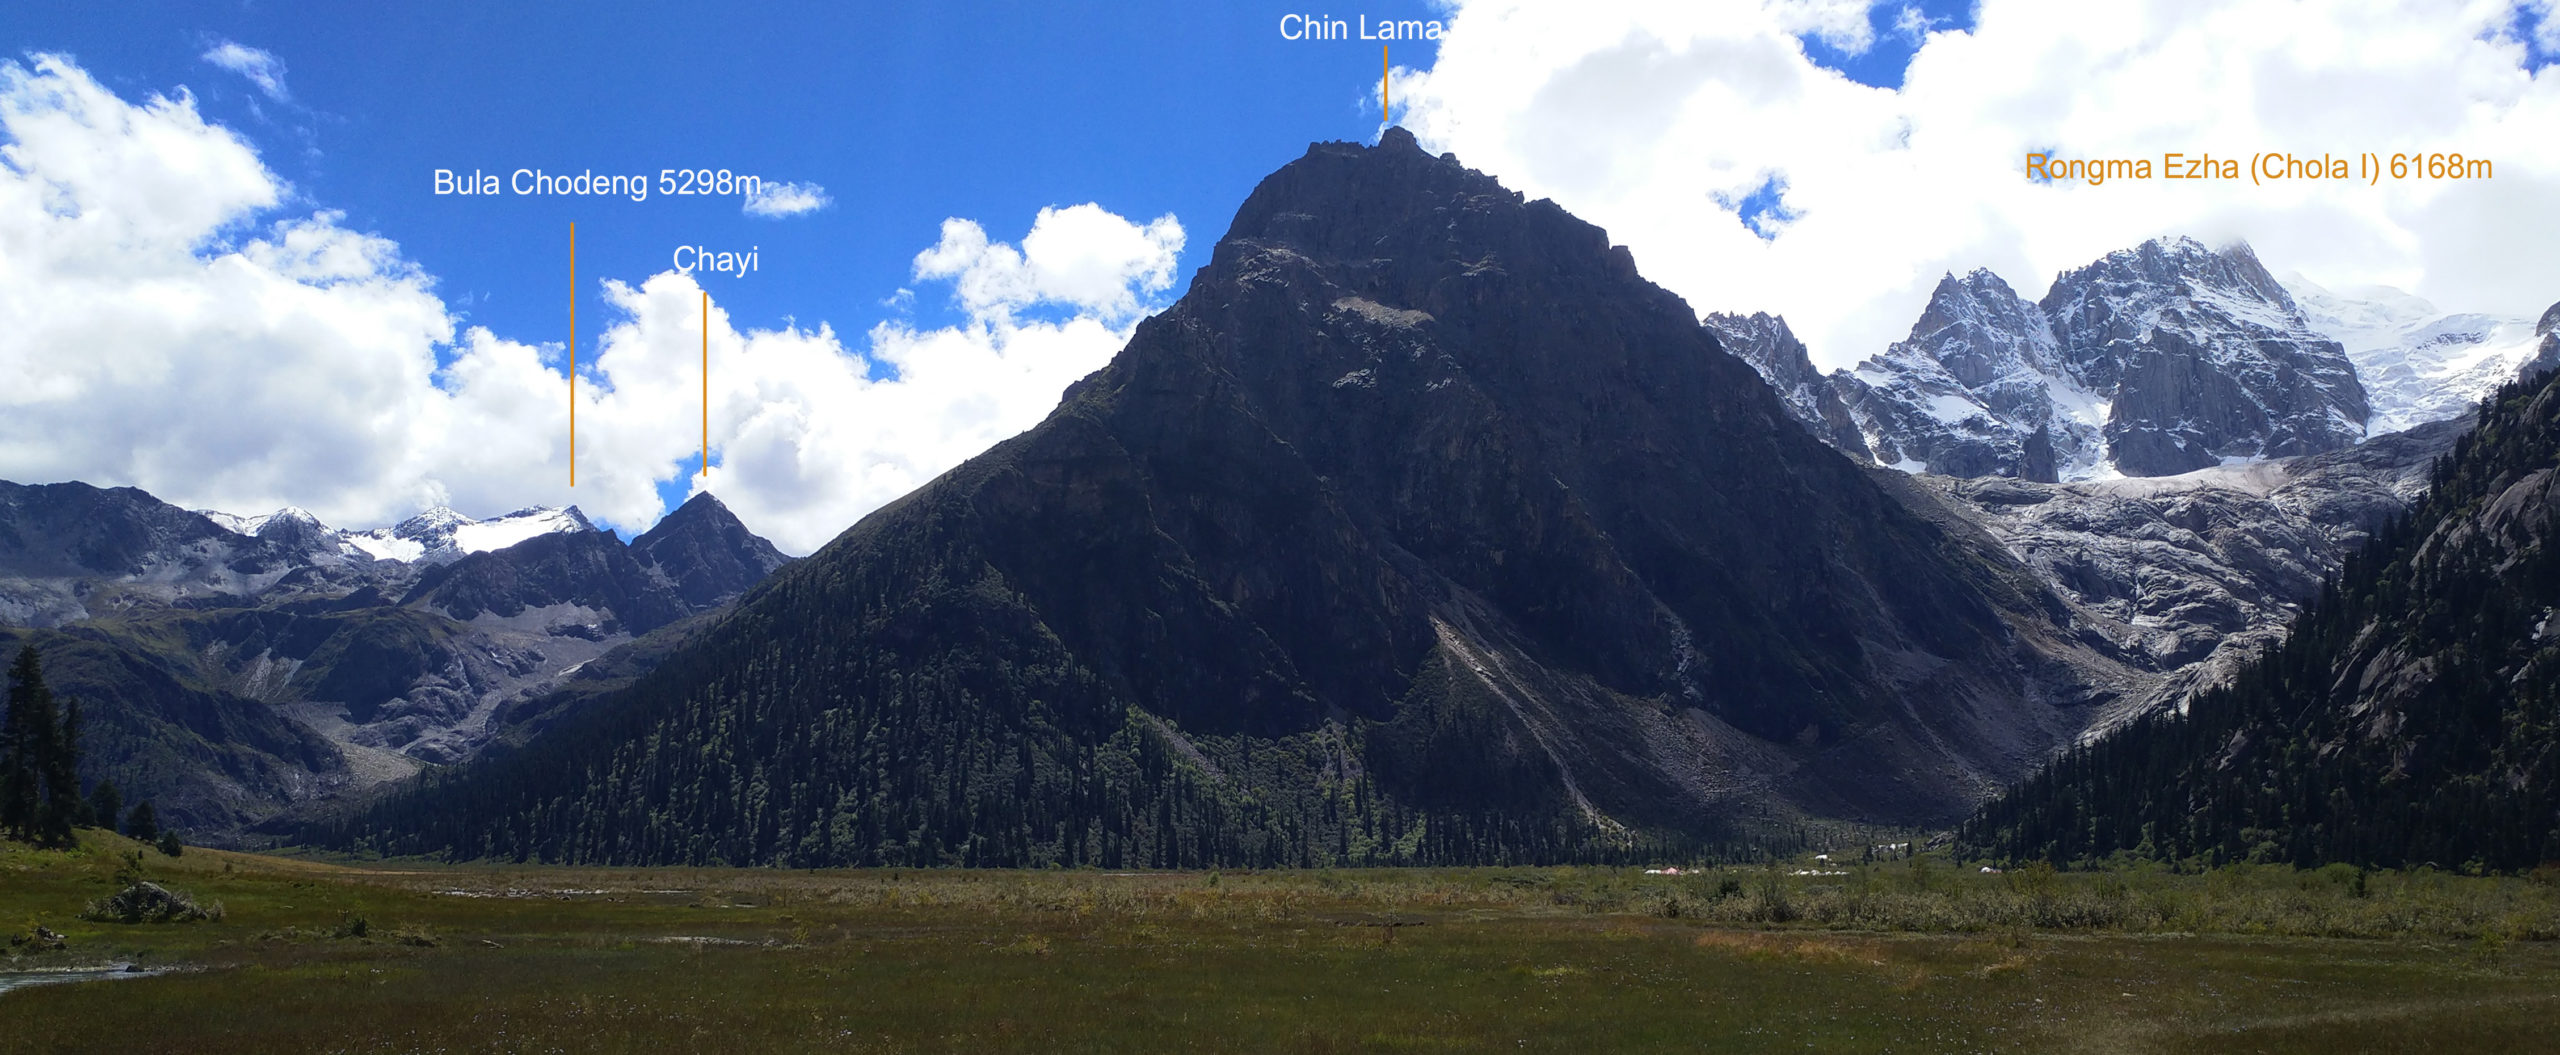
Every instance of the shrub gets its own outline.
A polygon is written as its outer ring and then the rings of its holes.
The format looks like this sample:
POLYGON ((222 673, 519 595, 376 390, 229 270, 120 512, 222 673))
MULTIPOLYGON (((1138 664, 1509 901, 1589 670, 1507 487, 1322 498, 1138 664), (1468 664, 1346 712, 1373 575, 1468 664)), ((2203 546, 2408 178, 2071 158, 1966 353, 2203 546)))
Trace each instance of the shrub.
POLYGON ((126 886, 116 894, 90 902, 81 914, 82 919, 100 922, 142 923, 187 922, 222 919, 223 909, 219 902, 209 907, 199 906, 192 895, 147 881, 139 881, 126 886))

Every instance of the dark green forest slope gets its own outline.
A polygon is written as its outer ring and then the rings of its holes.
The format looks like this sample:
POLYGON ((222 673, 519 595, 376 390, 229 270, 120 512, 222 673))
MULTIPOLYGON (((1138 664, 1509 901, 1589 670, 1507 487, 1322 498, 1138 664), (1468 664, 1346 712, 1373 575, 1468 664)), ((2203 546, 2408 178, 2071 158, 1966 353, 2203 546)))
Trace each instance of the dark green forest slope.
POLYGON ((1988 856, 2069 863, 2127 851, 2143 856, 2507 870, 2529 868, 2560 856, 2560 525, 2560 371, 2510 384, 2483 405, 2478 426, 2437 468, 2432 490, 2402 523, 2376 537, 2296 623, 2290 638, 2226 687, 2197 696, 2185 714, 2152 715, 2074 752, 1984 807, 1961 831, 1961 842, 1988 856))

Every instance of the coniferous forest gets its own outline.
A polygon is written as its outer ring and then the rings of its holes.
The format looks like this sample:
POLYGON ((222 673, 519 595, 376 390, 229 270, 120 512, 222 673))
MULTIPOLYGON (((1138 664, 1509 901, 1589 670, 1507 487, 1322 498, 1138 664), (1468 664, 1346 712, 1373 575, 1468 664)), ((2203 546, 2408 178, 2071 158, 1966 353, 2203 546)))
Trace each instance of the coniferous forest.
POLYGON ((44 681, 40 657, 33 647, 23 647, 10 669, 6 714, 0 716, 0 835, 49 846, 67 846, 73 842, 73 828, 90 822, 90 803, 81 795, 77 773, 82 721, 76 700, 63 710, 44 681))
POLYGON ((1067 653, 991 569, 906 549, 913 560, 864 562, 847 571, 780 576, 776 603, 750 607, 619 695, 598 700, 518 750, 433 775, 307 833, 315 842, 381 853, 574 863, 827 866, 926 865, 1141 868, 1647 860, 1717 849, 1601 828, 1544 800, 1469 809, 1432 809, 1388 788, 1363 762, 1380 754, 1361 741, 1381 728, 1359 720, 1286 736, 1182 737, 1161 719, 1121 702, 1067 653), (793 639, 869 642, 786 663, 776 625, 791 625, 793 639))
POLYGON ((1993 857, 2074 863, 2118 854, 2214 863, 2239 860, 2495 871, 2530 869, 2560 852, 2560 550, 2560 372, 2509 384, 2481 405, 2478 427, 2436 466, 2430 491, 2401 522, 2378 534, 2297 620, 2289 637, 2225 686, 2197 696, 2183 714, 2154 714, 2078 749, 1985 806, 1959 830, 1960 844, 1993 857))

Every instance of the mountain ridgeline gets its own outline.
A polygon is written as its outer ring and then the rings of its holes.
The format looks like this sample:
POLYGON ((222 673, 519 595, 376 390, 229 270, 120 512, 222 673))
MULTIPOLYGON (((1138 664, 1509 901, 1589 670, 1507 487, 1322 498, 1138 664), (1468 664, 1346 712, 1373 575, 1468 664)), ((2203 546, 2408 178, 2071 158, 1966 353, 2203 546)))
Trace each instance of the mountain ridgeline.
POLYGON ((697 496, 627 546, 571 510, 527 510, 482 523, 441 508, 380 532, 333 531, 298 509, 255 518, 186 511, 133 488, 0 483, 0 648, 36 647, 55 689, 87 707, 82 783, 104 780, 155 802, 164 820, 195 838, 226 841, 290 808, 405 775, 425 764, 461 761, 510 730, 512 715, 555 717, 597 686, 619 681, 632 657, 614 650, 645 635, 676 636, 689 619, 723 605, 786 560, 708 495, 697 496))
POLYGON ((313 832, 322 843, 377 852, 589 862, 1176 866, 1608 859, 1756 837, 1753 824, 1805 814, 1944 823, 2069 739, 2119 696, 2124 670, 2054 624, 2061 606, 1979 531, 1912 511, 1901 475, 1856 465, 1796 426, 1767 386, 1599 230, 1392 131, 1375 147, 1321 143, 1259 185, 1178 303, 1142 324, 1113 363, 1070 388, 1050 418, 874 514, 757 588, 644 676, 507 754, 435 775, 313 832))
POLYGON ((2506 870, 2529 868, 2560 857, 2560 372, 2534 371, 2497 392, 2480 410, 2478 424, 2437 467, 2431 489, 2401 524, 2376 536, 2295 623, 2291 635, 2228 685, 2197 695, 2185 712, 2154 714, 2065 755, 2050 768, 1986 805, 1959 833, 1961 844, 1995 857, 2077 863, 2121 852, 2168 858, 2506 870))

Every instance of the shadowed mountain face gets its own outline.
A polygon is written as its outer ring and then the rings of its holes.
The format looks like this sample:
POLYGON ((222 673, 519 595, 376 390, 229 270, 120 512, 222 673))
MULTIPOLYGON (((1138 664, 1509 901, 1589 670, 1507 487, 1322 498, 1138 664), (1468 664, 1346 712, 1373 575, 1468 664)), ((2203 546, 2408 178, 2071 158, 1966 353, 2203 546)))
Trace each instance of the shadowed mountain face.
POLYGON ((1794 423, 1770 389, 1597 229, 1391 132, 1377 148, 1320 144, 1261 184, 1177 305, 1144 323, 1112 365, 1072 387, 1051 418, 876 514, 775 579, 587 722, 375 811, 333 837, 391 849, 615 860, 1274 862, 1362 859, 1340 822, 1410 846, 1364 859, 1513 859, 1570 852, 1511 832, 1568 828, 1703 835, 1735 816, 1776 808, 1897 820, 1947 819, 2085 724, 2131 677, 2053 630, 2058 604, 1975 530, 1923 519, 1886 490, 1907 482, 1851 463, 1794 423))
POLYGON ((684 604, 697 612, 727 602, 790 560, 768 541, 752 533, 723 505, 706 492, 695 496, 631 542, 629 552, 635 562, 661 572, 684 604))

